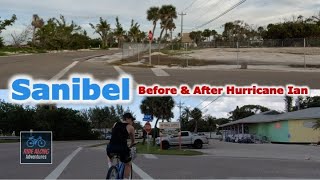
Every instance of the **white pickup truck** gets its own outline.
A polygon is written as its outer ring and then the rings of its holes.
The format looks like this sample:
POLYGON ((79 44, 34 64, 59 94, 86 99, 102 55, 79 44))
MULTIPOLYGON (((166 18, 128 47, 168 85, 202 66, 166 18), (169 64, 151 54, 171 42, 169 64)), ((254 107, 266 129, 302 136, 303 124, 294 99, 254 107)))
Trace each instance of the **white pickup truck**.
MULTIPOLYGON (((192 133, 189 131, 181 131, 181 145, 184 146, 192 146, 193 148, 200 149, 203 147, 203 144, 208 144, 208 138, 205 136, 200 135, 193 133, 192 133)), ((160 145, 160 138, 161 140, 163 149, 167 149, 171 146, 179 146, 180 139, 179 135, 169 135, 162 137, 158 137, 156 141, 157 145, 160 145)))

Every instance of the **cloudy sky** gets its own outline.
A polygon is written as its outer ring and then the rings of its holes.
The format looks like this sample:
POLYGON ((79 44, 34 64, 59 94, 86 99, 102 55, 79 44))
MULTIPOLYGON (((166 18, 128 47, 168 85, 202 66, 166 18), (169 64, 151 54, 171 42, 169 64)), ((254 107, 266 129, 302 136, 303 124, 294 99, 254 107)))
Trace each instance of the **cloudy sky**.
MULTIPOLYGON (((223 117, 228 117, 228 113, 234 110, 237 106, 242 107, 240 106, 251 104, 264 106, 274 110, 283 111, 285 107, 284 98, 280 96, 276 96, 272 97, 268 96, 236 96, 238 97, 232 96, 223 96, 217 99, 217 97, 184 97, 178 96, 174 98, 176 105, 174 109, 174 116, 173 121, 177 120, 179 116, 179 110, 178 106, 179 102, 183 103, 183 106, 193 108, 197 107, 202 111, 204 115, 211 115, 218 118, 223 117)), ((143 116, 140 111, 139 107, 143 98, 139 96, 133 96, 133 103, 128 105, 123 105, 126 110, 128 106, 132 112, 133 111, 136 116, 137 120, 142 122, 143 116)), ((63 105, 63 107, 71 108, 80 110, 85 109, 90 107, 94 107, 94 105, 89 106, 83 105, 63 105)), ((0 99, 8 101, 8 90, 0 90, 0 99)), ((311 96, 320 96, 320 90, 311 90, 311 96)), ((97 104, 97 106, 103 106, 105 105, 97 104)), ((150 124, 154 125, 154 122, 150 124)))
MULTIPOLYGON (((184 18, 184 27, 185 31, 189 31, 196 27, 205 23, 221 14, 241 0, 120 0, 54 0, 1 0, 0 13, 0 18, 9 18, 13 14, 17 14, 18 20, 14 26, 8 28, 1 35, 5 37, 6 41, 10 41, 10 33, 15 32, 19 32, 31 23, 32 14, 37 14, 46 20, 51 17, 59 17, 59 14, 63 14, 69 21, 73 20, 78 24, 88 31, 90 36, 95 36, 89 26, 89 22, 96 23, 99 17, 107 18, 110 23, 114 26, 115 17, 119 15, 120 21, 124 27, 130 26, 131 18, 139 23, 144 31, 148 31, 152 28, 152 24, 146 20, 146 12, 149 7, 154 6, 160 6, 164 4, 172 4, 176 7, 178 12, 184 11, 188 14, 184 18)), ((292 18, 293 15, 297 16, 301 14, 307 17, 317 14, 320 10, 320 1, 316 0, 247 0, 235 9, 213 22, 202 28, 218 29, 221 33, 221 26, 226 22, 240 19, 255 25, 267 25, 268 23, 282 21, 286 18, 292 18)), ((180 16, 176 21, 177 29, 175 33, 180 32, 180 16)))

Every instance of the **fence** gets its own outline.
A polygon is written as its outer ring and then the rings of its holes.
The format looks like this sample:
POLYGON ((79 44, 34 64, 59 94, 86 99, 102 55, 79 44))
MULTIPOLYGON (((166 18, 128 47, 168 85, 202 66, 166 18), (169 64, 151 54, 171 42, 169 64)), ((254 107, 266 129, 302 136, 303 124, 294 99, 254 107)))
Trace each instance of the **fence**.
MULTIPOLYGON (((159 49, 158 44, 152 44, 151 52, 152 52, 151 64, 154 65, 180 66, 184 67, 188 66, 221 65, 234 65, 228 67, 247 68, 267 68, 272 69, 291 68, 320 68, 320 38, 302 38, 298 39, 270 39, 262 40, 236 41, 220 41, 202 42, 197 45, 194 43, 183 44, 178 42, 162 44, 159 49)), ((149 60, 149 44, 137 43, 127 43, 123 45, 122 52, 122 59, 126 59, 130 62, 140 62, 148 64, 149 60)))

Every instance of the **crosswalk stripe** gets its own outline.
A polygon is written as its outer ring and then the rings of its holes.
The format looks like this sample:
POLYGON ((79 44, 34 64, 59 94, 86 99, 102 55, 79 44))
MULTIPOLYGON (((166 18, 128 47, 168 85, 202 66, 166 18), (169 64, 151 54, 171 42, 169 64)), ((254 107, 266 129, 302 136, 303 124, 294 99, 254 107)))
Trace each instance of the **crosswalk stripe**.
POLYGON ((169 74, 162 69, 160 68, 153 68, 151 69, 156 76, 171 76, 169 74))
POLYGON ((156 155, 150 154, 144 154, 144 157, 148 159, 158 159, 158 157, 154 156, 156 155))

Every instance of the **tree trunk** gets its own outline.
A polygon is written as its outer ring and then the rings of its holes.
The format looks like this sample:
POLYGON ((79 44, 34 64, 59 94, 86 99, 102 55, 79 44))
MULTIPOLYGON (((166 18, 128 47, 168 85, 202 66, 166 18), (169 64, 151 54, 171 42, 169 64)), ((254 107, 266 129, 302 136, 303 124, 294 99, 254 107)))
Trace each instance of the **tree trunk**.
POLYGON ((158 24, 154 23, 153 31, 152 32, 154 37, 154 33, 156 28, 156 25, 158 24))
POLYGON ((157 118, 154 128, 153 135, 153 145, 154 147, 156 143, 155 143, 157 128, 157 124, 159 120, 159 118, 157 118))
POLYGON ((165 29, 164 27, 161 31, 159 39, 158 46, 159 52, 160 50, 160 48, 162 36, 165 29))
POLYGON ((35 36, 36 28, 34 26, 33 30, 33 34, 32 41, 33 47, 35 44, 35 36))

